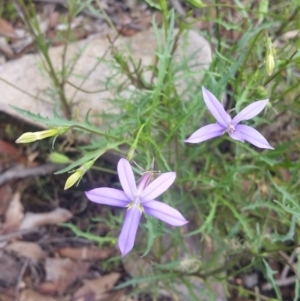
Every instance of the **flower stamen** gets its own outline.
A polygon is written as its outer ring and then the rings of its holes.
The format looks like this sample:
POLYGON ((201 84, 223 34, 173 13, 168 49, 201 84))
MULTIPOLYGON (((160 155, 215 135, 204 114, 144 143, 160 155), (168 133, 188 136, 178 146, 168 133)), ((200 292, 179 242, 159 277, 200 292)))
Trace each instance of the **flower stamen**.
POLYGON ((227 127, 226 132, 230 134, 233 134, 235 131, 235 127, 230 123, 227 127))

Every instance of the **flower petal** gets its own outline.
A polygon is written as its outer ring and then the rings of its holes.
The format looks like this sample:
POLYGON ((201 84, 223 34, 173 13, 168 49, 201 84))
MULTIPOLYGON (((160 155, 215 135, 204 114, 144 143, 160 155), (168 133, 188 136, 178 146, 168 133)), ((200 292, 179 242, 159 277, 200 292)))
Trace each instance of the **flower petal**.
POLYGON ((197 143, 202 142, 209 139, 219 136, 223 135, 224 131, 227 129, 218 123, 214 123, 203 127, 199 129, 195 132, 186 140, 183 142, 192 143, 197 143))
POLYGON ((234 126, 243 120, 247 120, 251 119, 257 115, 264 109, 267 104, 269 100, 268 99, 266 100, 257 101, 251 104, 246 107, 233 118, 232 123, 234 126))
POLYGON ((230 137, 235 140, 237 140, 243 142, 245 141, 244 137, 243 137, 241 132, 237 131, 236 131, 232 133, 229 133, 230 137))
POLYGON ((182 215, 179 211, 164 203, 155 200, 151 201, 150 201, 145 204, 143 204, 145 213, 146 213, 169 224, 173 226, 181 226, 189 222, 182 216, 182 215))
POLYGON ((225 110, 222 105, 212 93, 203 87, 202 88, 203 96, 204 102, 205 100, 206 105, 211 113, 215 118, 218 122, 220 124, 224 127, 227 128, 228 121, 229 123, 231 119, 230 117, 225 110))
POLYGON ((107 205, 121 207, 126 207, 130 201, 125 193, 121 190, 116 189, 112 188, 96 188, 85 192, 86 195, 89 200, 97 203, 107 205))
POLYGON ((123 225, 118 241, 119 248, 122 254, 122 256, 124 256, 131 251, 134 245, 134 243, 137 231, 141 216, 141 212, 138 208, 134 207, 132 207, 127 210, 123 225))
POLYGON ((164 173, 157 178, 148 185, 141 194, 140 197, 140 201, 143 205, 145 201, 146 202, 151 201, 158 196, 167 190, 173 183, 176 177, 176 173, 174 172, 166 172, 168 173, 164 173))
POLYGON ((118 163, 117 170, 118 168, 118 174, 121 185, 125 193, 128 197, 129 199, 134 200, 137 190, 134 175, 130 164, 126 159, 122 158, 121 158, 118 163))
POLYGON ((236 132, 240 132, 244 139, 245 140, 256 146, 260 148, 273 149, 274 149, 268 142, 258 131, 253 128, 252 127, 240 124, 237 124, 235 128, 236 132))

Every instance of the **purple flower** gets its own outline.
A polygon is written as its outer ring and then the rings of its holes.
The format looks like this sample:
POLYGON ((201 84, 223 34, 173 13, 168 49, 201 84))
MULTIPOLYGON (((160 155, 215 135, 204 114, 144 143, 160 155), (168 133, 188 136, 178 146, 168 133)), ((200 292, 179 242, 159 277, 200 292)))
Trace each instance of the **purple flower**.
POLYGON ((268 100, 257 101, 249 105, 245 108, 232 119, 231 119, 230 115, 226 112, 221 104, 212 93, 203 87, 202 86, 203 96, 204 100, 208 108, 217 121, 217 123, 210 124, 203 127, 198 130, 191 135, 185 142, 192 143, 198 143, 222 135, 226 132, 230 135, 232 139, 241 141, 242 142, 247 141, 256 146, 260 148, 273 149, 273 148, 268 142, 258 131, 251 127, 246 125, 240 124, 241 121, 251 119, 260 113, 265 107, 268 102, 268 100))
POLYGON ((157 197, 169 188, 175 180, 176 174, 175 172, 170 172, 164 173, 150 183, 152 175, 151 171, 144 173, 137 188, 132 169, 128 161, 122 158, 118 163, 118 176, 123 190, 124 191, 112 188, 96 188, 85 193, 88 199, 94 202, 102 204, 127 208, 127 210, 124 222, 118 241, 119 247, 123 257, 129 252, 130 252, 134 245, 135 238, 142 213, 144 212, 173 226, 182 226, 188 222, 181 214, 180 212, 164 203, 154 200, 157 197))

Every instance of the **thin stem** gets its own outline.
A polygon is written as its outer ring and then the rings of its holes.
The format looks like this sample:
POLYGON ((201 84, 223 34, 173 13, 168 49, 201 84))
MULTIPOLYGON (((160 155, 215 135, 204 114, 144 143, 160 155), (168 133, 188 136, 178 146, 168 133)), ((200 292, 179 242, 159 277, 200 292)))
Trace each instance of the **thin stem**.
MULTIPOLYGON (((72 114, 71 109, 69 105, 61 85, 54 68, 48 52, 48 47, 45 43, 42 32, 41 32, 38 20, 35 13, 33 16, 33 21, 31 21, 31 15, 26 5, 23 0, 21 0, 21 4, 24 11, 24 20, 30 29, 33 36, 35 40, 35 43, 41 52, 44 58, 49 69, 47 71, 54 84, 56 88, 61 102, 63 107, 63 109, 67 119, 71 119, 72 114)), ((35 12, 32 2, 30 2, 30 6, 35 12)))
POLYGON ((119 137, 114 136, 109 134, 104 133, 101 131, 93 130, 83 126, 79 125, 72 125, 74 126, 70 126, 70 128, 75 128, 83 130, 89 132, 93 134, 98 134, 96 135, 104 136, 104 137, 116 140, 119 140, 119 137))
POLYGON ((7 84, 12 87, 28 96, 32 97, 34 99, 47 103, 49 103, 49 101, 43 99, 28 92, 11 83, 4 79, 0 77, 0 81, 1 81, 7 84))
MULTIPOLYGON (((216 22, 215 27, 216 25, 216 35, 218 43, 217 45, 217 49, 220 53, 221 51, 221 39, 220 26, 219 22, 216 22)), ((220 16, 219 7, 219 0, 215 0, 216 17, 217 19, 218 20, 220 16)))

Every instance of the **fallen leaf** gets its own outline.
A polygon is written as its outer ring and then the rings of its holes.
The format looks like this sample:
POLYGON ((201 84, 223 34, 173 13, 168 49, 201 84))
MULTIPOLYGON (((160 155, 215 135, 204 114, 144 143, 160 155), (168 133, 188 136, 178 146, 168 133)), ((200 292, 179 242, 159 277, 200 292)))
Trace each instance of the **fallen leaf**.
POLYGON ((21 241, 16 241, 11 243, 5 248, 7 251, 11 251, 17 254, 18 256, 30 258, 32 260, 37 261, 45 258, 47 255, 41 248, 37 243, 21 241))
POLYGON ((87 272, 90 265, 86 262, 74 261, 70 259, 66 258, 62 259, 63 258, 47 258, 45 261, 46 278, 46 282, 42 283, 40 286, 40 291, 45 293, 62 295, 65 291, 75 280, 84 276, 87 272))
POLYGON ((1 287, 7 287, 16 284, 20 271, 22 264, 13 257, 10 255, 2 251, 0 251, 0 279, 1 287))
POLYGON ((54 297, 41 294, 33 290, 29 289, 24 289, 20 294, 18 300, 21 301, 67 301, 71 299, 66 297, 64 298, 54 298, 54 297))
POLYGON ((16 38, 16 35, 13 27, 9 22, 2 18, 0 18, 0 36, 16 38))
MULTIPOLYGON (((126 292, 126 289, 120 289, 122 290, 115 291, 111 291, 105 295, 107 295, 107 297, 103 299, 99 299, 102 301, 119 301, 124 300, 126 292)), ((132 299, 127 299, 127 301, 131 300, 132 301, 134 300, 132 299)))
POLYGON ((96 279, 88 280, 84 280, 84 282, 83 286, 78 289, 75 293, 73 297, 73 300, 80 301, 100 301, 105 299, 108 297, 107 292, 109 292, 114 286, 119 279, 121 275, 122 274, 114 272, 96 279))
POLYGON ((280 168, 279 171, 281 175, 283 180, 287 182, 290 181, 291 175, 290 171, 284 168, 280 168))
POLYGON ((288 40, 296 38, 299 34, 299 30, 297 29, 295 30, 291 30, 283 34, 281 37, 282 38, 285 40, 288 40))
POLYGON ((50 13, 49 18, 49 28, 51 29, 55 29, 59 23, 60 18, 60 14, 56 11, 54 11, 50 13))
POLYGON ((66 247, 58 250, 58 252, 62 257, 66 257, 77 260, 87 260, 104 259, 108 258, 114 251, 114 249, 110 248, 99 248, 93 247, 89 248, 85 247, 81 248, 76 248, 66 247))
POLYGON ((24 210, 20 200, 21 197, 20 192, 16 192, 13 196, 5 213, 5 222, 3 226, 2 232, 5 233, 9 233, 14 231, 18 229, 23 219, 24 215, 23 210, 24 210))
POLYGON ((12 296, 11 296, 4 294, 1 293, 0 296, 0 300, 3 301, 15 301, 15 298, 12 296))
POLYGON ((17 162, 22 164, 22 163, 26 162, 26 158, 21 154, 20 150, 15 147, 11 144, 5 141, 0 139, 0 172, 1 172, 13 163, 17 162))
POLYGON ((13 192, 10 185, 7 184, 5 185, 0 186, 0 216, 3 216, 5 213, 7 209, 9 203, 13 196, 13 192))
POLYGON ((14 57, 14 53, 7 41, 6 38, 2 37, 0 37, 0 51, 8 58, 12 58, 14 57))
POLYGON ((20 227, 20 229, 25 229, 43 226, 46 225, 63 223, 70 219, 72 217, 72 213, 68 210, 63 208, 56 208, 56 209, 50 212, 44 213, 34 213, 28 212, 26 213, 24 218, 20 227))

